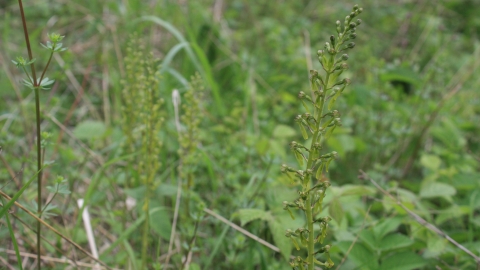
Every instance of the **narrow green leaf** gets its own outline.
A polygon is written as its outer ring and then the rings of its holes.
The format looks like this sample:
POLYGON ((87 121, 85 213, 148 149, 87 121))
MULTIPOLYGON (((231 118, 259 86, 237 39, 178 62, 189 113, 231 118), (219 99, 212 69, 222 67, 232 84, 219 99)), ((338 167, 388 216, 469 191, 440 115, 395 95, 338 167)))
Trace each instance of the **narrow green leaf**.
POLYGON ((12 197, 12 199, 5 204, 4 205, 0 210, 0 218, 4 217, 3 216, 15 202, 23 193, 28 187, 36 178, 38 174, 41 171, 37 171, 39 172, 36 172, 22 188, 12 197))

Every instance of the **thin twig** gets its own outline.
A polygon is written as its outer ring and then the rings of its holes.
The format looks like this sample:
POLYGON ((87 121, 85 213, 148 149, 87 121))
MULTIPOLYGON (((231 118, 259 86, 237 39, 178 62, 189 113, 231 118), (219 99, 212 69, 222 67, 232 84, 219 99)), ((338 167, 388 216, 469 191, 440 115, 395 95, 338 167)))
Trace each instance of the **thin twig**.
POLYGON ((234 229, 265 246, 276 252, 280 252, 280 249, 255 235, 249 232, 237 225, 231 222, 218 214, 207 208, 204 208, 204 211, 208 214, 216 218, 234 229))
MULTIPOLYGON (((80 262, 76 261, 76 262, 69 259, 63 258, 58 258, 46 256, 41 256, 41 259, 45 261, 49 261, 59 263, 66 263, 74 266, 78 265, 79 266, 93 268, 95 265, 88 263, 80 262)), ((32 258, 36 258, 37 255, 35 254, 24 252, 20 252, 20 255, 24 257, 32 258)), ((15 254, 15 251, 13 250, 4 249, 0 248, 0 253, 5 252, 3 253, 11 254, 15 254)), ((101 269, 122 270, 121 269, 113 268, 107 268, 100 266, 101 269)))
POLYGON ((176 232, 176 228, 178 220, 180 202, 182 191, 181 184, 182 182, 180 176, 177 181, 178 181, 177 193, 175 206, 174 215, 172 226, 172 230, 170 238, 168 250, 165 261, 165 265, 168 265, 170 258, 174 253, 172 253, 173 244, 176 232))
POLYGON ((394 201, 405 211, 411 216, 420 224, 426 228, 439 235, 443 237, 451 243, 472 257, 476 262, 478 267, 480 268, 480 257, 476 255, 471 251, 453 239, 448 235, 442 231, 432 224, 428 222, 424 219, 409 209, 405 206, 396 198, 388 192, 381 187, 378 183, 367 175, 364 171, 360 170, 359 179, 363 179, 368 180, 379 190, 385 195, 392 199, 394 201))

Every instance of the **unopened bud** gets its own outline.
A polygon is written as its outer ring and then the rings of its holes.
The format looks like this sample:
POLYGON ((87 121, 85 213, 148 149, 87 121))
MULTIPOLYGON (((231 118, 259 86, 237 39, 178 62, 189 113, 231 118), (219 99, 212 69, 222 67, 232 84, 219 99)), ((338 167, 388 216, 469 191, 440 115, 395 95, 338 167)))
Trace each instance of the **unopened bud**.
POLYGON ((330 37, 331 44, 334 46, 335 46, 335 37, 336 36, 332 35, 330 37))
POLYGON ((355 47, 355 43, 354 42, 350 42, 352 43, 347 44, 347 48, 354 48, 355 47))
POLYGON ((342 60, 344 61, 348 60, 349 56, 347 54, 343 54, 341 57, 342 60))
POLYGON ((325 46, 325 50, 327 51, 330 51, 331 47, 329 42, 326 42, 324 48, 325 46))
POLYGON ((361 24, 362 22, 362 20, 361 19, 357 19, 356 22, 356 24, 357 26, 361 24))

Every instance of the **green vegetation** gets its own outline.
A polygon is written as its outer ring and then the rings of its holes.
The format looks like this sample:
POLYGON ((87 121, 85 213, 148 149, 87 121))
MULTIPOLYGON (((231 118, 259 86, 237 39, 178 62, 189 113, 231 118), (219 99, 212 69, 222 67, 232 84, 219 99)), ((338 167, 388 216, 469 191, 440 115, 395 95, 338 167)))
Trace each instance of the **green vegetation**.
MULTIPOLYGON (((337 25, 333 22, 351 12, 352 4, 340 1, 250 1, 246 0, 182 1, 29 1, 22 3, 31 46, 27 50, 18 1, 9 0, 0 2, 0 238, 0 269, 53 269, 105 267, 116 269, 293 269, 312 268, 314 259, 334 269, 476 269, 480 263, 480 109, 478 69, 480 63, 479 20, 480 7, 469 0, 383 2, 371 0, 360 1, 364 11, 348 66, 332 62, 327 48, 317 56, 316 51, 325 48, 325 39, 343 61, 339 35, 329 40, 337 25), (296 210, 299 196, 318 202, 311 214, 296 210), (62 36, 66 51, 53 54, 62 36), (43 73, 33 75, 30 67, 48 71, 49 81, 43 73), (320 235, 324 244, 313 244, 312 238, 320 235), (316 149, 314 136, 324 137, 316 149), (299 182, 299 170, 305 175, 299 182), (311 223, 314 217, 323 222, 311 223), (312 60, 320 56, 320 64, 312 60), (296 245, 309 248, 297 250, 296 245)), ((358 18, 340 26, 339 34, 358 18)))

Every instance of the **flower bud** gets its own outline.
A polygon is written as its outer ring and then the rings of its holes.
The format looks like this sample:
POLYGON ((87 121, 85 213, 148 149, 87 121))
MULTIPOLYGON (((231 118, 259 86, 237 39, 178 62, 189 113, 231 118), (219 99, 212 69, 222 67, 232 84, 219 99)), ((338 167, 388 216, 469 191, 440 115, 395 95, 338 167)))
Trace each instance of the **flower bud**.
POLYGON ((354 23, 350 23, 349 26, 350 29, 354 29, 356 26, 356 24, 354 23))
POLYGON ((341 57, 342 60, 345 61, 349 59, 347 58, 349 58, 347 54, 343 54, 341 57))
POLYGON ((356 24, 356 26, 360 25, 362 22, 362 20, 361 19, 357 19, 356 24))
POLYGON ((327 51, 330 51, 331 47, 329 42, 326 42, 324 48, 325 46, 325 50, 327 51))
POLYGON ((306 94, 302 91, 300 91, 298 95, 299 98, 301 99, 305 98, 306 94))
POLYGON ((321 57, 322 55, 323 57, 324 51, 322 50, 318 50, 317 52, 317 56, 321 57))
POLYGON ((347 48, 351 48, 350 49, 355 47, 355 43, 354 42, 350 42, 352 43, 347 44, 347 48))

